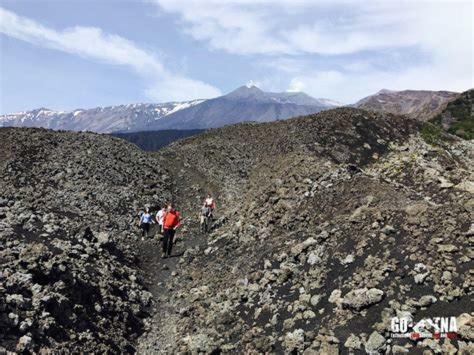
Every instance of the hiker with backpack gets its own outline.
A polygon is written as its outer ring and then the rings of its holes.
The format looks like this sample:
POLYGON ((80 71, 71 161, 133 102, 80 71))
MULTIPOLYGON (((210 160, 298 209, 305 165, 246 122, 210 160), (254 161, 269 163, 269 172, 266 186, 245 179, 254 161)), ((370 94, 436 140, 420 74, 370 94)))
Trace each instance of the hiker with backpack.
POLYGON ((216 206, 215 201, 212 197, 211 194, 208 193, 206 198, 205 199, 201 208, 200 215, 200 221, 201 231, 205 233, 206 233, 210 230, 210 226, 213 219, 213 212, 216 206))
POLYGON ((150 225, 153 223, 153 219, 148 207, 146 207, 144 212, 140 215, 139 226, 141 228, 142 232, 141 231, 142 240, 144 240, 144 237, 148 238, 150 229, 150 225))
POLYGON ((211 207, 206 205, 205 203, 201 208, 200 217, 200 222, 201 230, 203 233, 207 233, 209 231, 212 213, 212 211, 211 207))
POLYGON ((209 207, 211 210, 211 216, 212 214, 212 213, 216 207, 215 201, 210 194, 207 194, 207 196, 203 203, 204 207, 209 207))
POLYGON ((175 234, 176 230, 180 225, 180 214, 174 207, 172 203, 169 203, 163 217, 163 249, 162 258, 166 258, 171 256, 172 247, 175 234))

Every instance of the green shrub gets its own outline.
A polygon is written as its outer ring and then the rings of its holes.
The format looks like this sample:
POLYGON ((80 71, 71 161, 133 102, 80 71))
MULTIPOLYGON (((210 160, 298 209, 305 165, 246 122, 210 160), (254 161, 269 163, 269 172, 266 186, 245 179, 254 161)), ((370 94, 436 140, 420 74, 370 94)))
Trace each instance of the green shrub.
POLYGON ((441 138, 442 130, 441 126, 429 122, 425 122, 422 127, 421 132, 421 136, 427 143, 432 145, 436 145, 440 139, 441 138))
POLYGON ((472 118, 468 119, 459 121, 452 124, 452 125, 448 130, 449 133, 454 134, 462 138, 467 140, 471 140, 474 139, 474 121, 472 118))
POLYGON ((444 128, 451 134, 456 135, 464 139, 470 140, 474 139, 474 127, 473 102, 474 90, 470 90, 463 93, 455 100, 449 103, 443 112, 439 114, 422 127, 422 136, 429 144, 435 144, 440 137, 441 132, 437 132, 442 129, 443 125, 442 123, 444 118, 447 118, 448 123, 444 123, 449 126, 444 128))

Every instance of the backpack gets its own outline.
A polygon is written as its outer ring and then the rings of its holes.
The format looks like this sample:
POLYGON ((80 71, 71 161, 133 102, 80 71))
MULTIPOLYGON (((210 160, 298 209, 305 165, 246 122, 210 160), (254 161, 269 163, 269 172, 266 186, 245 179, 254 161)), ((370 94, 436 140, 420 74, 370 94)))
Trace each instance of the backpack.
POLYGON ((208 206, 203 206, 201 211, 202 215, 207 217, 210 216, 211 212, 211 208, 208 206))

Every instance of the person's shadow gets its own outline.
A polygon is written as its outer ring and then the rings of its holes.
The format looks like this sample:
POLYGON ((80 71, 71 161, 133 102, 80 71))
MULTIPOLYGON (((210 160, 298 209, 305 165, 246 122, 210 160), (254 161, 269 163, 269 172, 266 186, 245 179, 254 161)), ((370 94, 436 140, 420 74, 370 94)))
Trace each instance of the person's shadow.
POLYGON ((184 252, 181 252, 177 254, 173 254, 169 256, 167 257, 169 258, 173 258, 180 257, 184 255, 184 252))

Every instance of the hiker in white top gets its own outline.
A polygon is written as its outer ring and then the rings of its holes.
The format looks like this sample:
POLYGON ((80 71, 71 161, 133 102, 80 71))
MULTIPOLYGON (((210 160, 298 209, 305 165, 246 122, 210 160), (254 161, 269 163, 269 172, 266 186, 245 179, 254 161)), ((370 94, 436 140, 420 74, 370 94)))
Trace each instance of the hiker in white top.
POLYGON ((203 203, 204 207, 209 207, 211 210, 211 214, 215 207, 216 207, 214 199, 212 198, 210 194, 209 193, 203 203))
POLYGON ((156 219, 159 226, 160 232, 161 233, 163 233, 163 227, 164 215, 166 211, 166 206, 163 206, 162 209, 159 210, 156 215, 156 219))

